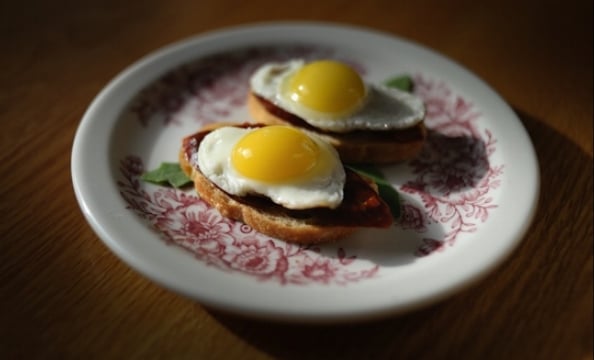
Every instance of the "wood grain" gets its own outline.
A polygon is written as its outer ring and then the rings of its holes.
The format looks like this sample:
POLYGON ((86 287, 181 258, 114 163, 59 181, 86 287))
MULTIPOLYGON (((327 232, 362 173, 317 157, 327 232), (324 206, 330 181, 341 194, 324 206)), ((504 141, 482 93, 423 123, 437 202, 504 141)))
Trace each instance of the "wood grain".
POLYGON ((57 1, 49 2, 33 1, 0 1, 0 163, 2 167, 0 186, 0 357, 10 359, 60 358, 217 359, 321 358, 420 359, 592 359, 592 94, 592 1, 556 1, 420 1, 398 4, 388 0, 356 1, 294 2, 212 0, 194 1, 57 1), (86 224, 73 195, 70 174, 70 150, 78 121, 95 95, 116 73, 142 56, 173 41, 222 27, 259 21, 296 19, 334 21, 371 27, 416 41, 447 55, 476 73, 496 89, 514 108, 532 137, 538 156, 542 180, 540 202, 535 221, 521 245, 505 263, 477 285, 438 304, 413 313, 369 323, 334 326, 302 326, 266 323, 215 312, 159 287, 137 274, 108 251, 86 224))

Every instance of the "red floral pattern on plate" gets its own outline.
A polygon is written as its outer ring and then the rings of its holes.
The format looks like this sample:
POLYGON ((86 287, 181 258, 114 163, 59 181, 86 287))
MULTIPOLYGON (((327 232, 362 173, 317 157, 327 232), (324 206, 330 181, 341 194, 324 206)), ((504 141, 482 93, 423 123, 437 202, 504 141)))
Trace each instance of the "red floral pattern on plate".
MULTIPOLYGON (((165 124, 175 122, 175 114, 190 98, 195 102, 196 112, 200 114, 200 121, 205 123, 217 121, 230 115, 233 109, 244 105, 249 83, 249 78, 253 71, 264 63, 272 60, 277 61, 286 61, 297 58, 308 59, 331 57, 338 57, 332 50, 326 48, 306 46, 279 46, 277 47, 254 47, 243 50, 209 56, 192 63, 184 65, 168 73, 159 81, 141 92, 132 106, 132 110, 143 125, 147 125, 149 121, 154 118, 162 117, 165 124)), ((364 74, 364 68, 360 65, 347 59, 340 59, 348 62, 364 74)))
MULTIPOLYGON (((191 190, 187 191, 147 186, 138 179, 144 170, 142 159, 132 154, 121 160, 120 167, 122 178, 117 184, 129 208, 148 221, 166 242, 179 246, 193 253, 200 261, 226 271, 238 272, 263 280, 275 280, 282 284, 346 284, 377 276, 380 265, 358 260, 356 254, 349 254, 347 249, 339 247, 329 254, 319 248, 294 245, 259 234, 248 226, 225 218, 205 203, 191 190)), ((496 150, 496 140, 488 129, 482 130, 477 124, 480 115, 471 103, 454 93, 445 83, 430 80, 422 75, 414 75, 414 92, 424 100, 427 110, 426 126, 430 129, 427 144, 418 158, 402 166, 408 166, 414 175, 398 188, 403 194, 420 201, 422 205, 413 205, 412 201, 403 200, 401 218, 395 225, 406 231, 424 234, 435 224, 446 230, 442 238, 422 237, 414 256, 423 257, 453 245, 462 234, 474 232, 489 216, 489 212, 496 207, 491 194, 499 185, 503 166, 492 166, 489 159, 496 150)), ((349 61, 329 49, 305 46, 253 48, 211 56, 176 69, 139 94, 132 104, 131 111, 145 128, 153 119, 162 119, 164 126, 179 124, 179 113, 192 104, 193 121, 203 124, 231 115, 233 110, 244 106, 249 76, 262 62, 300 57, 305 59, 331 57, 349 61)), ((364 67, 349 60, 361 73, 365 73, 364 67)))
POLYGON ((348 256, 344 248, 337 248, 335 256, 323 255, 319 248, 296 245, 270 238, 255 231, 248 226, 223 217, 214 209, 210 207, 191 191, 189 192, 167 188, 159 188, 154 191, 147 191, 139 179, 144 170, 141 158, 130 156, 121 161, 120 168, 123 178, 118 184, 121 194, 127 202, 130 208, 143 218, 149 221, 166 242, 177 245, 193 253, 199 260, 223 270, 236 271, 255 277, 261 280, 275 279, 282 284, 334 283, 344 284, 372 277, 377 273, 379 266, 374 264, 363 267, 352 267, 355 256, 348 256))
POLYGON ((416 176, 401 187, 399 191, 418 196, 425 207, 422 212, 408 204, 404 204, 404 214, 401 225, 423 231, 427 223, 433 222, 438 223, 447 230, 443 239, 423 239, 423 243, 417 251, 417 256, 425 256, 436 250, 443 250, 445 245, 451 246, 461 234, 475 232, 480 224, 488 219, 490 211, 498 206, 494 202, 490 192, 500 186, 500 176, 503 172, 503 165, 493 166, 489 160, 496 150, 496 140, 489 130, 481 130, 476 123, 480 116, 471 103, 454 93, 442 82, 430 81, 418 74, 414 80, 416 94, 424 100, 427 111, 426 124, 429 130, 428 141, 420 155, 409 163, 416 176))

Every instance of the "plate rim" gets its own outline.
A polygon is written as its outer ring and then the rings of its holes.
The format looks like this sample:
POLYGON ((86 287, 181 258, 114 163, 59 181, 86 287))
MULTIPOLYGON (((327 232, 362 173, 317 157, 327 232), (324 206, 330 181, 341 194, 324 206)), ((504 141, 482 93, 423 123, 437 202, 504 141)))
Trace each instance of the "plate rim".
MULTIPOLYGON (((424 46, 398 36, 373 29, 337 23, 289 21, 291 22, 263 22, 239 25, 210 31, 186 38, 160 48, 146 55, 123 70, 110 81, 93 100, 85 112, 76 131, 71 153, 71 167, 72 183, 77 201, 87 221, 98 236, 118 258, 137 271, 160 285, 196 300, 203 305, 234 313, 277 320, 327 322, 351 321, 359 319, 366 319, 405 312, 439 301, 469 286, 484 277, 503 262, 516 249, 531 225, 537 209, 540 192, 540 176, 536 155, 529 136, 518 117, 500 95, 474 73, 450 59, 424 46), (353 32, 364 33, 372 37, 379 37, 398 41, 430 52, 441 60, 445 60, 458 67, 491 92, 500 103, 507 109, 523 131, 519 136, 528 139, 528 152, 525 156, 532 159, 532 176, 531 183, 534 188, 526 214, 526 219, 516 231, 515 239, 486 266, 470 274, 464 279, 439 292, 410 303, 371 309, 362 307, 349 313, 342 311, 323 313, 318 311, 289 313, 276 309, 263 309, 257 306, 248 306, 232 301, 224 301, 211 295, 202 297, 178 284, 173 284, 165 277, 146 268, 145 262, 130 257, 117 239, 113 239, 104 225, 98 220, 97 209, 89 203, 87 186, 82 183, 84 177, 80 175, 84 164, 83 153, 84 146, 82 142, 88 135, 89 127, 98 111, 111 99, 121 91, 126 82, 134 80, 132 87, 138 90, 154 81, 165 71, 172 70, 172 66, 153 73, 152 79, 138 78, 138 73, 147 73, 166 57, 173 57, 180 52, 191 50, 202 43, 231 36, 240 37, 248 31, 258 31, 275 29, 280 32, 305 28, 316 29, 331 29, 340 32, 353 32)), ((178 55, 176 67, 187 61, 178 55)), ((133 96, 138 92, 128 91, 133 96)))

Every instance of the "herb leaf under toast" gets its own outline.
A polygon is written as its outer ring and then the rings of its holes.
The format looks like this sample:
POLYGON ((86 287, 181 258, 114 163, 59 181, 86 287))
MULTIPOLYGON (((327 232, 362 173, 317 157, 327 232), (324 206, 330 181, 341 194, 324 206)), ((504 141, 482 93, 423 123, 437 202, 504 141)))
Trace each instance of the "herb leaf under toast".
POLYGON ((401 211, 400 198, 399 194, 395 188, 387 181, 381 171, 376 167, 369 165, 356 164, 356 165, 350 164, 345 166, 354 171, 373 180, 377 184, 380 197, 388 204, 392 213, 393 219, 399 219, 401 211))
POLYGON ((407 92, 412 92, 413 88, 413 81, 411 77, 407 75, 400 75, 391 78, 384 82, 385 85, 389 87, 398 89, 407 92))
POLYGON ((163 162, 157 169, 144 173, 141 177, 142 180, 153 183, 161 185, 169 185, 174 187, 179 188, 192 182, 192 181, 183 171, 178 163, 163 162))

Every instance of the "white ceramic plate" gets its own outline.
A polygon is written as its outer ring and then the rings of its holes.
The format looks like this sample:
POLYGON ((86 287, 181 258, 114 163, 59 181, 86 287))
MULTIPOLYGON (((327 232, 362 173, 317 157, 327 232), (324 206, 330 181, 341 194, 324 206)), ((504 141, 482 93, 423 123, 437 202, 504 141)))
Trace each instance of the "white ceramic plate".
POLYGON ((91 104, 78 129, 72 152, 72 174, 75 192, 85 217, 105 244, 126 263, 155 282, 190 297, 207 306, 252 316, 293 321, 344 321, 376 317, 406 311, 434 302, 463 288, 495 268, 519 244, 535 212, 539 186, 538 164, 529 137, 514 112, 491 88, 467 70, 435 52, 393 36, 364 29, 326 24, 298 23, 271 23, 232 28, 206 34, 168 46, 140 60, 111 81, 91 104), (381 169, 402 195, 403 218, 388 230, 364 230, 335 244, 316 247, 301 247, 263 236, 244 225, 226 220, 202 202, 192 189, 177 190, 144 183, 138 175, 164 161, 176 162, 180 140, 206 123, 221 120, 245 121, 249 119, 244 107, 248 79, 253 69, 265 61, 293 58, 336 58, 355 64, 368 82, 381 82, 395 75, 406 74, 413 76, 416 94, 424 99, 429 113, 426 122, 431 131, 426 148, 417 160, 381 169))

